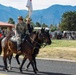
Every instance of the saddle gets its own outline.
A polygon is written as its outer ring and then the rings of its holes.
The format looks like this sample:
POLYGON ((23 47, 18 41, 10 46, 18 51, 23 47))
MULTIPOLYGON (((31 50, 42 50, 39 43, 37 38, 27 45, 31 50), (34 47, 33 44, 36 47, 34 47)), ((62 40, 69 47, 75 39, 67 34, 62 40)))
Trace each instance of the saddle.
MULTIPOLYGON (((16 37, 15 35, 13 36, 9 39, 13 42, 17 42, 18 37, 16 37)), ((23 42, 26 37, 26 36, 22 37, 21 38, 22 44, 23 42)))
POLYGON ((11 37, 10 40, 14 42, 17 42, 17 37, 15 35, 11 37))

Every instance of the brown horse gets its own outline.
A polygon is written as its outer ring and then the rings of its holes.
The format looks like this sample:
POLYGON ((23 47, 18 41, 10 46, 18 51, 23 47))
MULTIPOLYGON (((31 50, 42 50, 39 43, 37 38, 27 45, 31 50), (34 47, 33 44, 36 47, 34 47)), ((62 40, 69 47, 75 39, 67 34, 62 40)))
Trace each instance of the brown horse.
MULTIPOLYGON (((36 56, 37 56, 41 47, 41 41, 37 41, 39 42, 37 43, 35 48, 34 49, 32 56, 33 62, 34 62, 35 70, 38 71, 37 66, 36 60, 36 56)), ((46 43, 44 46, 43 46, 44 48, 46 44, 50 44, 51 44, 51 39, 50 38, 49 31, 47 30, 45 31, 44 32, 45 36, 47 36, 49 40, 49 42, 46 42, 48 43, 44 42, 46 43)), ((29 62, 27 66, 27 71, 31 63, 29 62)))
MULTIPOLYGON (((35 58, 39 50, 43 44, 43 43, 50 44, 51 44, 51 41, 50 36, 48 31, 45 31, 45 29, 41 29, 41 31, 37 33, 35 33, 36 35, 36 37, 33 42, 34 48, 32 56, 32 60, 34 63, 35 70, 37 71, 36 60, 35 58)), ((25 56, 20 67, 20 71, 22 72, 22 69, 23 65, 25 62, 27 58, 25 56)), ((31 61, 28 66, 29 67, 30 63, 32 66, 31 61)), ((33 36, 33 34, 31 35, 33 36)), ((32 37, 32 38, 33 38, 34 37, 32 37)))
MULTIPOLYGON (((7 58, 11 56, 13 53, 18 54, 17 49, 17 43, 10 40, 8 40, 5 46, 6 47, 2 47, 3 55, 4 68, 7 72, 8 69, 7 68, 7 58)), ((34 49, 32 42, 31 44, 31 40, 29 36, 27 36, 23 43, 21 45, 21 52, 22 50, 21 55, 22 53, 25 57, 26 55, 26 59, 27 57, 31 62, 34 70, 34 67, 32 61, 32 57, 33 47, 34 49), (26 41, 26 39, 27 39, 27 40, 26 41)), ((36 73, 35 69, 34 72, 36 73)))
MULTIPOLYGON (((28 35, 27 38, 25 39, 24 42, 21 44, 21 51, 23 52, 21 54, 23 54, 25 57, 24 57, 23 61, 20 67, 20 71, 22 71, 22 67, 24 63, 27 58, 29 59, 32 65, 34 72, 36 73, 36 70, 34 69, 34 66, 32 61, 32 53, 33 53, 34 48, 36 46, 36 44, 38 44, 38 41, 35 42, 36 39, 38 39, 41 40, 43 42, 43 41, 46 41, 46 43, 48 43, 51 44, 51 41, 47 39, 45 39, 44 35, 45 33, 43 32, 43 30, 41 30, 41 33, 40 33, 37 35, 37 34, 33 35, 34 37, 33 39, 31 34, 31 38, 28 35), (26 39, 28 39, 26 40, 26 39), (32 39, 31 38, 32 38, 32 39)), ((13 53, 15 53, 18 54, 18 52, 17 52, 17 46, 16 46, 16 42, 13 42, 11 40, 8 40, 7 44, 5 46, 4 48, 2 48, 2 51, 3 51, 3 62, 4 62, 4 66, 6 66, 4 67, 5 70, 9 70, 7 69, 7 60, 6 59, 13 53)))
MULTIPOLYGON (((32 59, 34 63, 35 70, 38 71, 37 66, 36 66, 36 59, 35 58, 36 58, 37 54, 39 53, 39 50, 43 44, 44 40, 48 39, 49 41, 48 42, 45 42, 46 44, 51 44, 51 39, 50 39, 49 31, 45 31, 44 29, 42 30, 42 34, 40 34, 40 32, 33 32, 33 33, 32 32, 30 36, 32 38, 31 41, 33 41, 32 43, 33 43, 34 46, 34 50, 33 50, 32 59), (34 36, 37 36, 37 37, 34 38, 34 36), (39 39, 38 36, 41 38, 39 39), (35 35, 35 34, 37 34, 35 35), (46 37, 44 38, 44 37, 46 37), (44 36, 43 36, 44 35, 44 36), (48 38, 47 38, 48 37, 48 38), (34 41, 33 40, 34 40, 34 41)), ((17 60, 18 65, 20 65, 19 58, 20 55, 17 54, 16 56, 16 60, 17 60)), ((12 57, 9 57, 9 64, 11 65, 11 59, 12 57)), ((27 65, 27 68, 29 67, 30 64, 31 64, 31 62, 27 65)), ((9 66, 9 69, 11 69, 11 66, 9 66)))

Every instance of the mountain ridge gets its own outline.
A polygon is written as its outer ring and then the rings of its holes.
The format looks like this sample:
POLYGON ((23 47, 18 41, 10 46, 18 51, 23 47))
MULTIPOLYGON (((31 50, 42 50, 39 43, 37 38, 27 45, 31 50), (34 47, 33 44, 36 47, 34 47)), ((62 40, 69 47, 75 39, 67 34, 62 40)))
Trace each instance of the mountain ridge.
MULTIPOLYGON (((31 17, 33 22, 35 23, 38 22, 47 24, 49 26, 51 24, 57 25, 59 23, 63 13, 69 11, 76 11, 76 6, 67 5, 63 5, 55 4, 57 5, 53 5, 45 9, 39 10, 34 10, 31 17)), ((8 7, 1 4, 0 5, 0 13, 1 17, 0 15, 0 21, 7 22, 10 17, 13 18, 16 23, 17 23, 17 17, 21 15, 22 16, 25 18, 28 13, 28 11, 26 10, 20 10, 12 7, 8 7)))

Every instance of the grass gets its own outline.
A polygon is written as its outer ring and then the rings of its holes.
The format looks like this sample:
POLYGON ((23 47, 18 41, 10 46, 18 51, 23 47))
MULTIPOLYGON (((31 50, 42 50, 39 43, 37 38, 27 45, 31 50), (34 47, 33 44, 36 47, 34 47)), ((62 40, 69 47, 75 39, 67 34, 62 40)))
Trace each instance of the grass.
POLYGON ((65 59, 76 60, 76 40, 52 40, 52 44, 48 46, 44 47, 46 48, 41 48, 39 53, 38 56, 39 57, 48 58, 52 58, 56 59, 54 58, 59 59, 65 59))
POLYGON ((76 47, 76 40, 52 40, 52 44, 49 46, 46 47, 76 47))

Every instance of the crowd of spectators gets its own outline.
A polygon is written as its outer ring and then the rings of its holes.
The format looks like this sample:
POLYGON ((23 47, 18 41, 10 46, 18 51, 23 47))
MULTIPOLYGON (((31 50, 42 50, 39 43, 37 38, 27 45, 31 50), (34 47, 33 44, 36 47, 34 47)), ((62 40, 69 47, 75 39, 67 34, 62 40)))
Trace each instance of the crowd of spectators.
POLYGON ((55 31, 56 32, 51 32, 50 35, 52 39, 67 39, 72 40, 76 40, 76 32, 74 31, 65 31, 61 32, 55 31))

